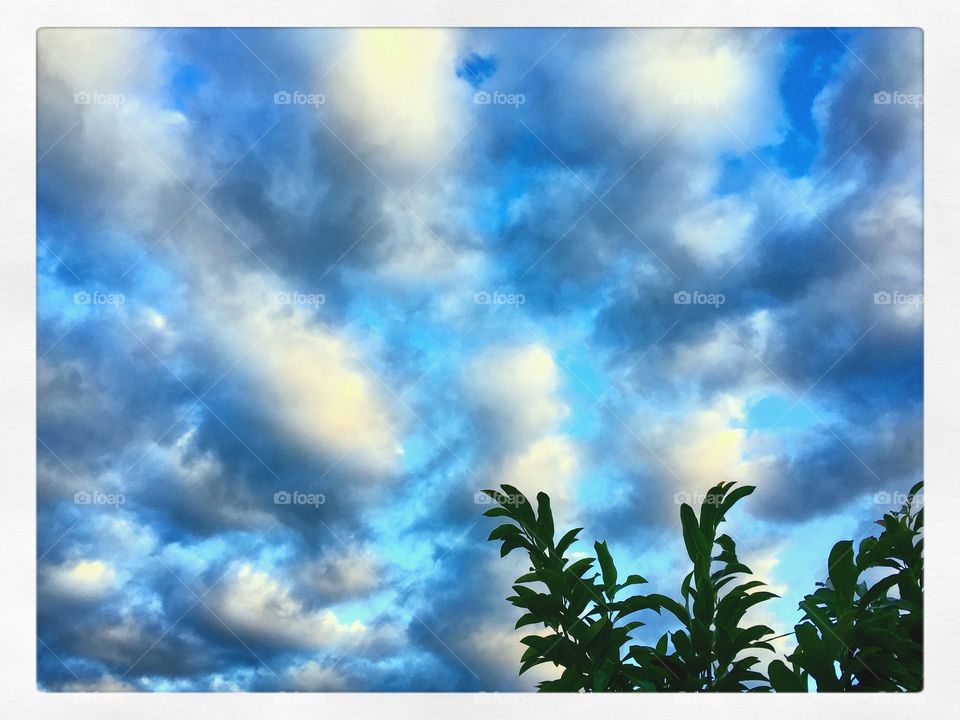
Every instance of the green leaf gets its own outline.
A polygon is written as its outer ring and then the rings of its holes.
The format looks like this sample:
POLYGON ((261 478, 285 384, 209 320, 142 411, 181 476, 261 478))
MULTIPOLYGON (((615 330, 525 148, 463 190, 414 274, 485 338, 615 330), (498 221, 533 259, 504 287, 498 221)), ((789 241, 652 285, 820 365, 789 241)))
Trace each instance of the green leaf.
POLYGON ((532 547, 528 541, 518 534, 514 536, 510 536, 504 539, 502 544, 500 553, 501 557, 505 557, 509 553, 518 548, 524 548, 528 550, 532 549, 532 547))
POLYGON ((858 575, 854 560, 852 541, 846 540, 835 544, 829 555, 828 564, 828 575, 835 591, 847 602, 852 602, 858 575))
POLYGON ((532 534, 539 533, 539 530, 531 503, 521 491, 512 485, 502 484, 501 487, 506 496, 498 500, 502 504, 512 509, 516 516, 532 534))
POLYGON ((555 549, 557 554, 562 556, 577 539, 577 536, 584 528, 574 528, 565 534, 556 545, 555 549))
POLYGON ((603 578, 604 588, 609 597, 616 583, 617 577, 617 571, 612 557, 609 552, 606 542, 595 542, 594 546, 600 566, 603 578))
POLYGON ((537 513, 537 522, 545 540, 549 547, 553 548, 554 524, 549 497, 546 493, 540 492, 537 495, 538 506, 537 513))
POLYGON ((509 537, 522 534, 520 530, 517 526, 510 524, 503 524, 494 529, 489 535, 487 539, 488 541, 503 540, 509 537))
POLYGON ((742 486, 733 490, 726 495, 720 507, 720 517, 725 518, 727 512, 741 499, 753 493, 757 487, 754 486, 742 486))
POLYGON ((683 503, 680 509, 680 515, 684 542, 690 560, 695 563, 702 562, 704 554, 709 554, 709 550, 707 546, 707 541, 700 529, 695 513, 690 505, 683 503))
POLYGON ((594 559, 589 557, 587 558, 583 558, 571 564, 565 571, 579 578, 592 566, 594 559))
POLYGON ((543 622, 539 616, 533 613, 524 613, 518 620, 515 626, 515 630, 527 625, 543 622))

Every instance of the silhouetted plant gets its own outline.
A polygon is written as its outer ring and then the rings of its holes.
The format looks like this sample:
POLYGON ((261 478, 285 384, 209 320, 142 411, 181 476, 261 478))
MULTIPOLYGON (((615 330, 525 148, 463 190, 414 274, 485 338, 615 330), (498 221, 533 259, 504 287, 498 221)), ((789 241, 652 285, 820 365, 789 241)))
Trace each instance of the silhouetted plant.
POLYGON ((828 583, 799 603, 804 615, 795 630, 799 647, 784 661, 769 663, 767 676, 757 670, 759 650, 772 651, 773 630, 765 625, 742 625, 748 609, 776 597, 757 580, 739 582, 752 571, 738 559, 734 539, 717 531, 734 505, 756 488, 720 482, 705 495, 698 515, 686 502, 679 508, 684 544, 693 568, 682 581, 678 600, 661 594, 625 594, 625 589, 648 582, 635 574, 618 583, 618 571, 605 542, 594 542, 595 555, 574 560, 566 555, 583 528, 572 529, 557 540, 549 496, 538 492, 536 510, 518 488, 502 484, 501 491, 483 490, 500 505, 483 514, 510 519, 492 531, 488 539, 501 542, 501 558, 517 548, 527 552, 530 570, 515 581, 510 602, 524 611, 515 627, 539 625, 545 632, 524 636, 520 674, 541 663, 551 663, 563 669, 560 678, 539 683, 539 691, 752 691, 805 692, 813 681, 818 690, 920 690, 922 683, 923 510, 914 510, 914 498, 923 485, 914 486, 904 509, 884 516, 881 537, 864 539, 855 558, 851 540, 838 543, 830 554, 828 583), (665 611, 678 620, 679 629, 664 634, 654 646, 631 644, 631 633, 645 623, 630 618, 641 611, 665 611), (869 586, 859 578, 876 567, 894 569, 869 586))
POLYGON ((778 660, 771 663, 769 670, 772 686, 779 691, 807 691, 810 677, 820 692, 857 691, 920 691, 923 681, 923 508, 916 508, 916 495, 924 488, 922 481, 910 489, 906 502, 899 511, 888 513, 878 523, 884 528, 879 537, 864 538, 855 555, 852 540, 837 542, 829 556, 827 581, 799 604, 804 616, 795 629, 798 646, 788 658, 791 667, 778 660))
POLYGON ((621 648, 630 640, 629 633, 642 623, 634 622, 615 624, 625 615, 615 598, 626 587, 647 582, 635 574, 618 584, 617 570, 604 542, 594 544, 598 557, 587 557, 574 561, 565 555, 583 528, 574 528, 557 540, 548 495, 539 492, 536 515, 528 499, 513 486, 501 485, 503 493, 491 490, 483 491, 501 505, 483 514, 492 517, 509 517, 515 524, 506 523, 493 530, 488 539, 501 541, 501 558, 517 548, 525 550, 530 560, 530 571, 517 579, 512 587, 516 594, 506 599, 525 611, 516 624, 517 628, 529 625, 541 625, 550 632, 540 635, 529 635, 521 641, 528 648, 522 656, 520 674, 541 663, 551 662, 565 669, 559 679, 540 683, 540 691, 631 691, 638 680, 629 674, 635 670, 624 663, 621 648), (590 574, 598 566, 602 572, 590 574), (539 583, 541 588, 529 587, 539 583))

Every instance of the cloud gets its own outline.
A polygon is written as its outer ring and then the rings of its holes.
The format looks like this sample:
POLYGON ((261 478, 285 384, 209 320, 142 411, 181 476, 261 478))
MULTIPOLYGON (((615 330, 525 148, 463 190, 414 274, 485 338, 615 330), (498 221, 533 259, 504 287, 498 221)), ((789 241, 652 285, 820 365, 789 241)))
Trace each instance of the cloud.
POLYGON ((679 32, 662 30, 622 35, 623 42, 613 45, 609 71, 613 88, 620 94, 632 115, 645 130, 661 133, 673 129, 685 140, 701 149, 735 148, 740 141, 752 146, 772 144, 778 140, 782 121, 776 84, 779 59, 765 31, 737 32, 722 30, 687 30, 679 32))
POLYGON ((367 366, 360 351, 345 338, 311 323, 309 316, 295 308, 287 313, 264 302, 249 304, 246 308, 220 307, 212 313, 209 321, 233 356, 243 354, 252 338, 256 338, 257 350, 249 354, 239 374, 248 378, 262 405, 271 409, 272 417, 307 449, 318 448, 334 459, 344 458, 344 462, 374 475, 390 472, 403 450, 398 441, 394 418, 390 417, 390 392, 367 366), (234 321, 226 325, 223 315, 229 312, 234 321))
POLYGON ((727 196, 704 205, 692 213, 681 217, 675 227, 677 242, 684 246, 703 264, 718 266, 724 262, 729 263, 738 259, 739 253, 749 241, 751 231, 755 217, 755 210, 734 196, 727 196))
POLYGON ((373 555, 358 548, 352 548, 340 552, 332 553, 306 565, 303 570, 303 581, 313 591, 326 601, 337 601, 366 596, 376 590, 382 585, 383 579, 373 555))
POLYGON ((68 599, 86 602, 101 599, 115 589, 117 579, 115 570, 100 559, 89 560, 82 559, 57 566, 45 568, 41 574, 41 585, 42 591, 52 597, 61 596, 68 599))
POLYGON ((704 492, 719 482, 751 482, 755 467, 743 458, 748 432, 734 424, 744 421, 743 401, 734 397, 720 397, 713 407, 692 412, 669 425, 656 427, 648 442, 651 451, 659 454, 683 490, 689 493, 704 492))
POLYGON ((523 450, 506 458, 497 477, 498 484, 511 484, 533 500, 539 491, 547 493, 559 508, 564 508, 572 499, 572 482, 576 475, 578 464, 576 446, 570 438, 563 436, 551 436, 535 441, 523 450))
POLYGON ((376 151, 379 163, 386 157, 400 161, 406 166, 426 170, 430 163, 455 140, 462 113, 458 112, 470 95, 464 90, 457 92, 459 85, 454 75, 456 48, 454 32, 442 29, 423 29, 409 30, 384 28, 351 31, 348 47, 330 74, 331 101, 342 115, 350 143, 357 145, 364 154, 376 151))
POLYGON ((120 679, 109 675, 105 675, 95 680, 89 681, 78 680, 66 683, 59 688, 60 691, 67 692, 129 692, 137 690, 136 686, 120 679))
POLYGON ((557 395, 560 384, 560 372, 549 350, 539 343, 518 347, 490 349, 471 363, 468 372, 468 394, 499 443, 507 447, 522 447, 554 429, 569 413, 569 408, 557 395))
POLYGON ((249 565, 240 565, 232 570, 222 585, 215 590, 211 606, 229 627, 243 637, 289 649, 321 649, 344 643, 367 632, 367 628, 359 621, 343 624, 331 610, 309 612, 291 594, 290 588, 282 585, 266 572, 256 570, 249 565))
POLYGON ((299 666, 287 669, 283 674, 283 679, 289 686, 291 690, 302 692, 332 692, 348 690, 347 682, 345 678, 334 670, 323 667, 315 661, 310 660, 299 666))

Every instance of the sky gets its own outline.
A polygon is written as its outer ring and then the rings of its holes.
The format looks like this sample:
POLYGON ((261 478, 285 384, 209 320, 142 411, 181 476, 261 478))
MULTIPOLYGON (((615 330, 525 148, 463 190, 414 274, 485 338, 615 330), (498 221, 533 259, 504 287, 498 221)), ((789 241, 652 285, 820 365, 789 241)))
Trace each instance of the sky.
MULTIPOLYGON (((758 487, 728 518, 743 561, 782 598, 762 605, 752 618, 787 633, 798 619, 797 602, 825 576, 828 550, 839 539, 864 537, 922 474, 922 33, 915 29, 548 29, 234 29, 43 29, 38 33, 37 324, 37 682, 46 691, 528 691, 556 670, 542 666, 519 677, 519 610, 503 600, 526 565, 517 554, 501 560, 478 491, 505 483, 551 495, 559 529, 583 526, 581 553, 606 538, 622 574, 641 573, 654 591, 675 593, 686 570, 677 510, 723 479, 758 487)), ((667 627, 655 615, 634 637, 653 643, 667 627)))

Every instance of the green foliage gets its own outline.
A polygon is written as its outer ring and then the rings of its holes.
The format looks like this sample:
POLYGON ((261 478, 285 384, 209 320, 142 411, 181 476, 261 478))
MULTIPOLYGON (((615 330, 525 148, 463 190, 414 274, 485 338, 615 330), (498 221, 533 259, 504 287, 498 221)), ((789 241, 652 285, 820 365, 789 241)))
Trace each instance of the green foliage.
POLYGON ((501 525, 492 531, 488 539, 501 541, 501 557, 520 547, 527 552, 531 565, 528 572, 517 579, 513 587, 515 594, 506 600, 525 611, 515 626, 540 625, 548 632, 526 636, 521 642, 528 647, 521 659, 520 675, 540 663, 551 662, 565 669, 560 679, 539 684, 540 691, 623 691, 633 689, 634 683, 622 658, 622 648, 629 640, 629 633, 641 623, 618 624, 618 594, 629 586, 647 582, 634 574, 619 584, 617 571, 605 543, 595 543, 596 556, 572 561, 567 554, 582 528, 573 529, 557 540, 548 495, 538 493, 536 515, 528 500, 514 486, 502 485, 503 493, 485 490, 501 506, 487 511, 486 516, 508 518, 514 522, 501 525))
POLYGON ((683 580, 681 587, 682 603, 662 596, 651 596, 656 610, 666 609, 680 621, 680 630, 663 635, 655 647, 635 646, 630 649, 630 655, 640 667, 640 676, 660 691, 740 691, 766 689, 767 678, 753 669, 760 661, 756 651, 774 649, 765 641, 775 633, 765 625, 742 625, 745 614, 751 607, 776 597, 773 593, 759 589, 764 584, 757 580, 739 582, 739 576, 751 574, 751 570, 737 558, 735 541, 727 534, 718 535, 718 528, 733 505, 755 489, 749 485, 733 489, 733 483, 721 483, 708 492, 701 506, 699 520, 690 505, 682 504, 680 512, 684 543, 693 568, 683 580))
POLYGON ((766 675, 758 671, 760 650, 773 652, 771 627, 743 624, 748 609, 776 597, 757 580, 743 581, 752 571, 738 559, 734 539, 718 532, 730 509, 755 488, 720 482, 706 494, 698 514, 686 503, 679 508, 683 540, 692 568, 682 581, 678 599, 659 594, 635 594, 635 587, 648 581, 632 573, 622 581, 605 541, 593 543, 594 554, 574 560, 568 554, 583 528, 574 528, 557 539, 548 495, 539 492, 536 507, 514 486, 502 485, 500 491, 482 491, 499 504, 483 514, 509 520, 492 531, 488 539, 501 542, 501 557, 521 548, 530 560, 529 570, 515 581, 509 602, 524 611, 515 627, 538 626, 542 631, 524 637, 520 674, 537 665, 551 663, 563 669, 559 679, 539 683, 539 691, 709 691, 732 692, 757 691, 806 692, 812 681, 820 691, 875 690, 908 691, 922 688, 923 511, 914 509, 914 497, 923 484, 915 485, 903 510, 883 516, 881 536, 863 540, 855 554, 852 541, 837 542, 829 556, 828 582, 799 604, 804 616, 796 627, 797 648, 786 660, 770 662, 766 675), (665 612, 679 623, 676 631, 665 633, 654 646, 633 643, 632 633, 645 624, 635 618, 643 611, 665 612))
POLYGON ((879 523, 884 528, 879 537, 865 538, 855 553, 852 541, 841 541, 834 546, 828 559, 828 580, 799 604, 804 617, 796 627, 798 647, 788 658, 792 669, 779 660, 770 664, 770 682, 777 691, 806 691, 808 675, 821 692, 861 691, 918 691, 922 689, 923 612, 923 510, 917 508, 915 498, 924 485, 920 482, 911 489, 907 501, 899 511, 886 514, 879 523))
POLYGON ((693 567, 683 582, 680 600, 657 594, 625 596, 626 588, 646 583, 640 575, 631 575, 618 584, 618 571, 605 542, 594 543, 595 556, 572 561, 566 554, 582 528, 573 529, 555 543, 554 525, 548 497, 543 493, 537 495, 537 513, 518 489, 504 484, 501 491, 483 491, 500 504, 484 514, 511 520, 493 530, 488 539, 501 541, 501 557, 519 548, 527 552, 531 565, 528 572, 517 579, 508 601, 525 611, 516 626, 539 625, 549 631, 544 635, 528 635, 521 642, 529 648, 522 657, 521 674, 535 665, 550 662, 565 669, 559 679, 539 684, 542 691, 715 690, 746 690, 748 682, 765 682, 765 678, 751 669, 759 660, 751 651, 771 648, 762 640, 774 631, 764 626, 739 627, 748 608, 775 596, 768 592, 749 592, 763 584, 757 581, 735 584, 737 576, 751 571, 738 560, 734 540, 716 532, 731 507, 754 489, 746 486, 730 491, 734 483, 721 483, 709 491, 701 506, 699 520, 690 505, 680 507, 683 536, 693 567), (665 610, 680 622, 681 628, 662 637, 655 647, 629 645, 632 631, 644 624, 631 617, 642 611, 661 613, 665 610))

